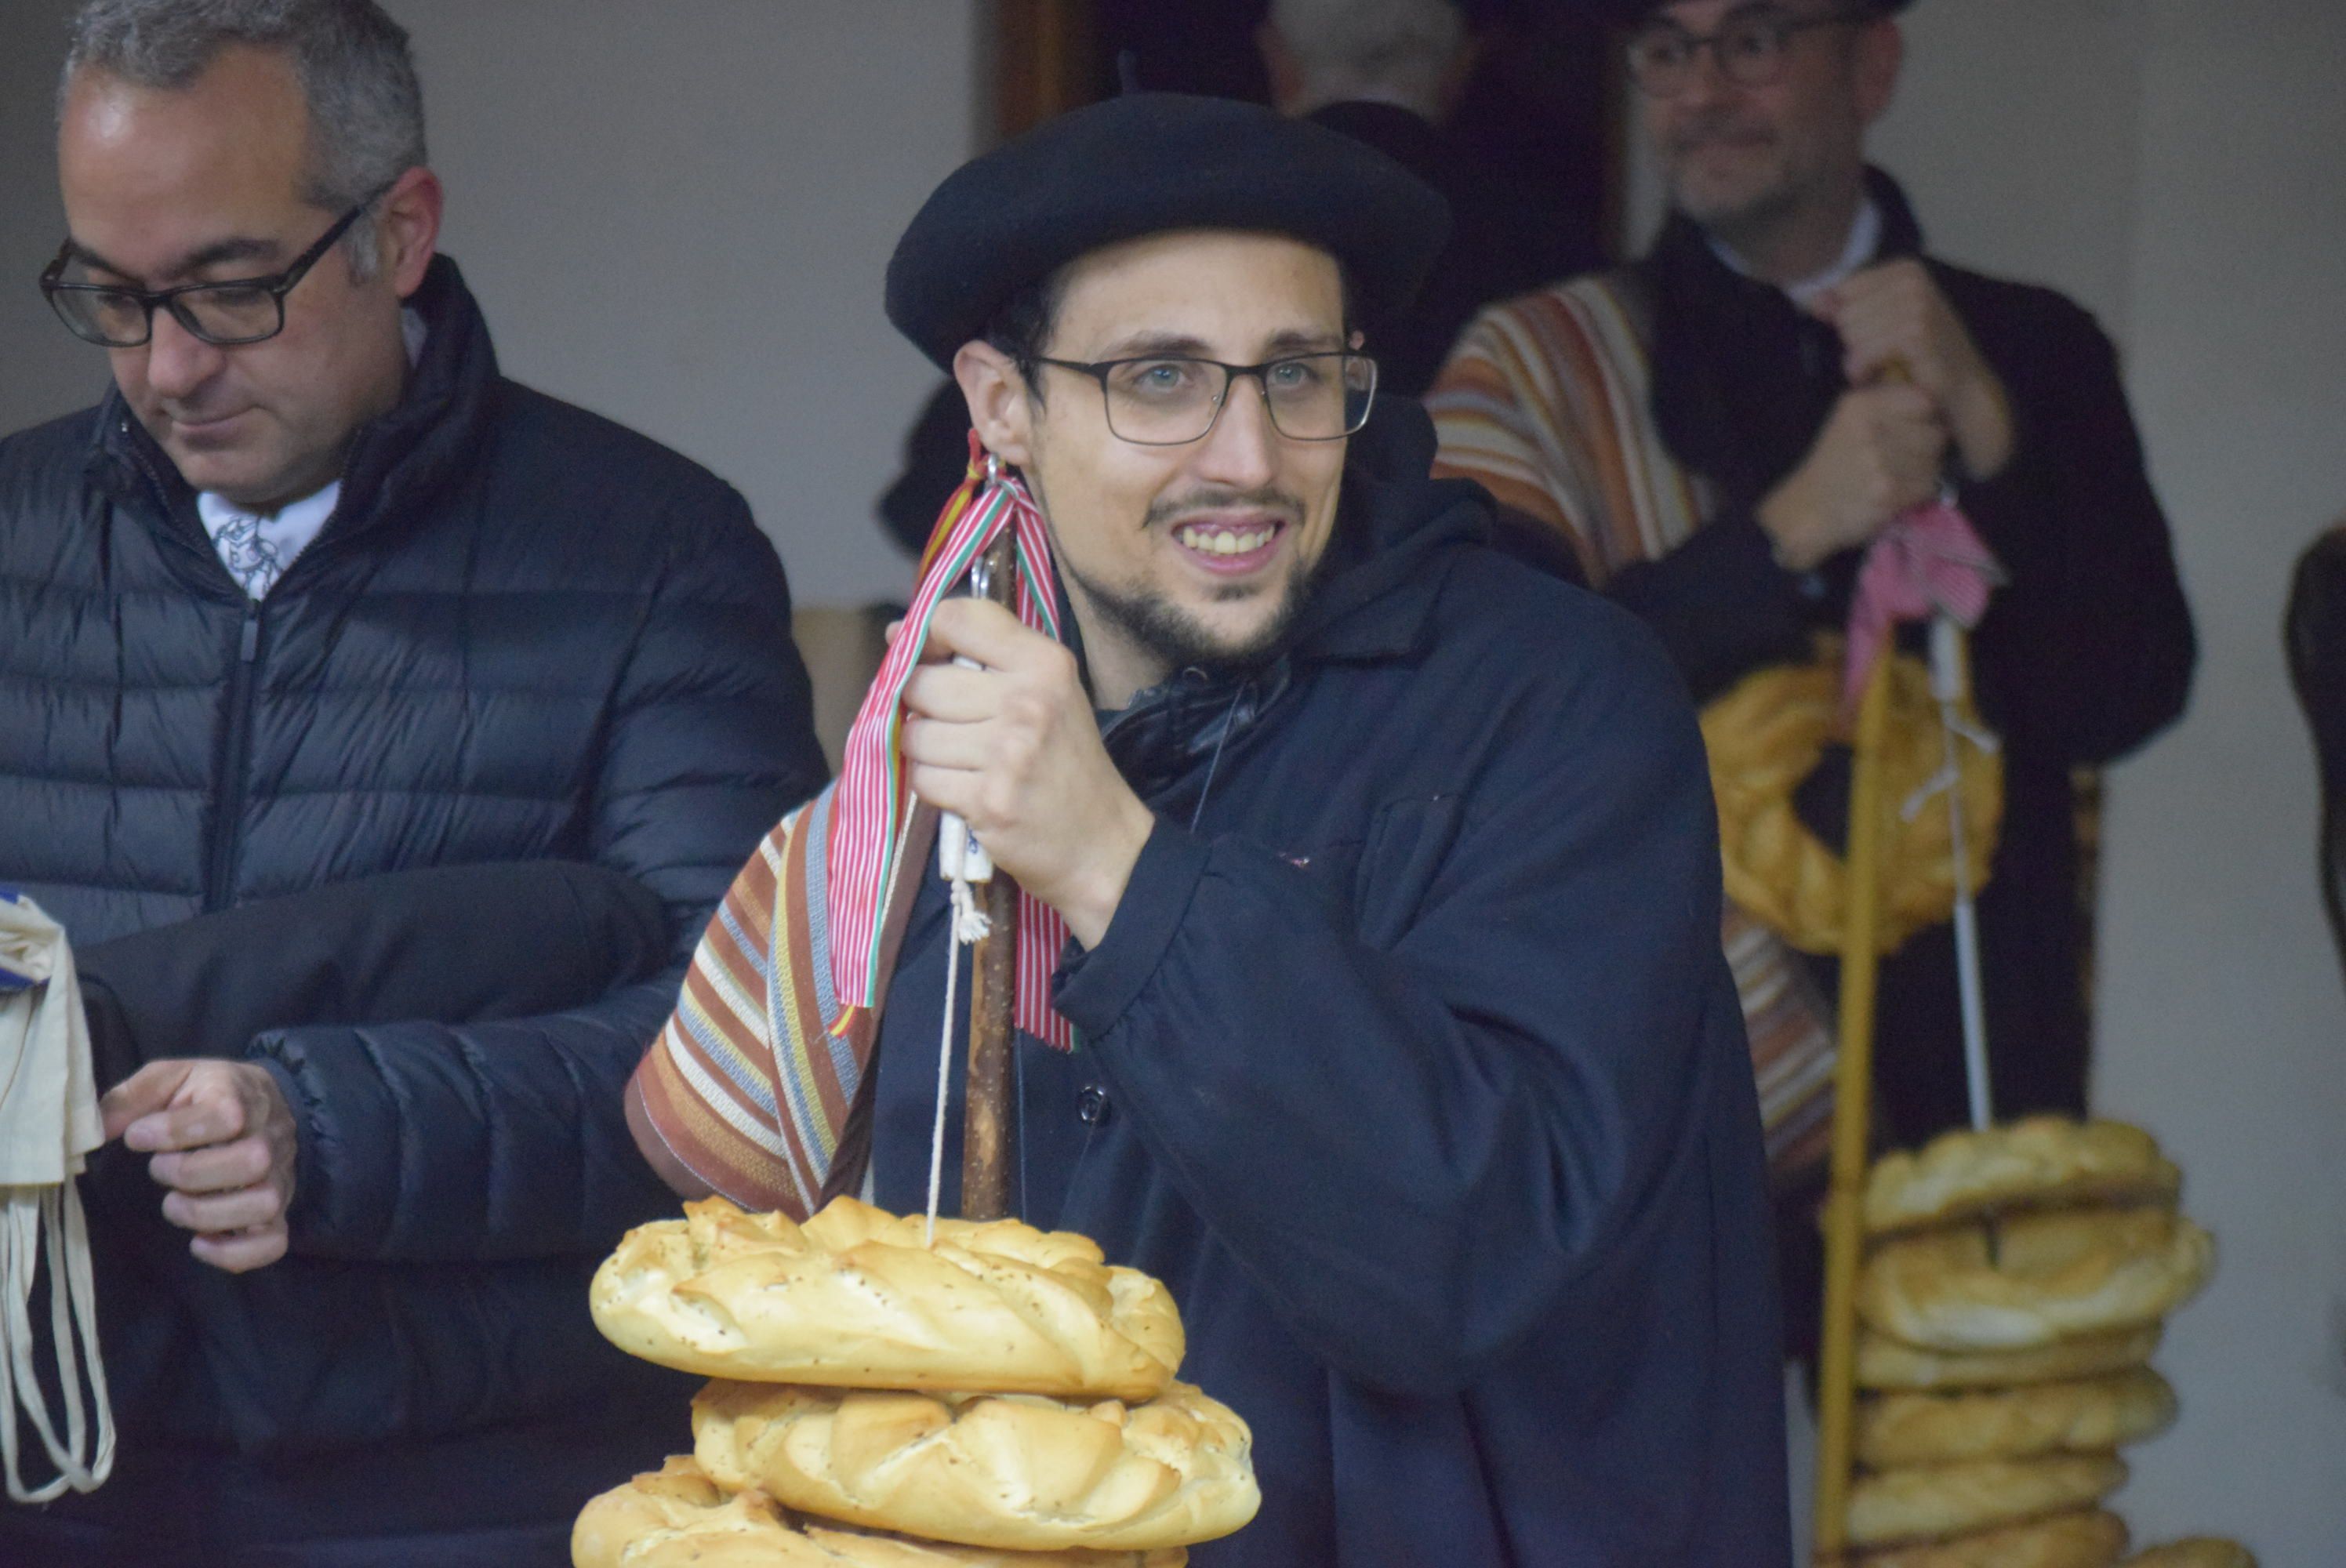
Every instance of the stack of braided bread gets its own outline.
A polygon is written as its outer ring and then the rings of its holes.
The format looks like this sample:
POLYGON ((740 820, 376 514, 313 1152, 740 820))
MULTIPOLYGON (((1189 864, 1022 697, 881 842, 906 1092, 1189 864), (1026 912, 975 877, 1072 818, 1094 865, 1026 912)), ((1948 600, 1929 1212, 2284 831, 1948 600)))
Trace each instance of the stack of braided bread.
MULTIPOLYGON (((1863 1206, 1870 1248, 1860 1278, 1856 1461, 1847 1533, 1865 1568, 2114 1568, 2130 1545, 2126 1523, 2101 1505, 2127 1478, 2116 1450, 2162 1432, 2177 1415, 2174 1391, 2148 1365, 2167 1316, 2200 1289, 2214 1266, 2212 1238, 2176 1209, 2181 1175, 2146 1132, 2120 1123, 2037 1117, 1983 1132, 1952 1132, 1918 1152, 1888 1155, 1872 1170, 1863 1206)), ((2247 1552, 2227 1542, 2177 1543, 2133 1561, 2169 1568, 2254 1568, 2247 1552)))
POLYGON ((692 1402, 693 1453, 589 1502, 573 1532, 576 1568, 1180 1568, 1188 1545, 1235 1532, 1259 1506, 1247 1426, 1234 1412, 1175 1378, 1185 1347, 1178 1312, 1163 1284, 1136 1270, 1107 1266, 1090 1240, 1006 1220, 984 1223, 902 1217, 841 1197, 801 1226, 780 1215, 748 1215, 720 1198, 686 1205, 686 1217, 632 1230, 595 1277, 589 1300, 598 1328, 623 1349, 660 1364, 715 1378, 692 1402))

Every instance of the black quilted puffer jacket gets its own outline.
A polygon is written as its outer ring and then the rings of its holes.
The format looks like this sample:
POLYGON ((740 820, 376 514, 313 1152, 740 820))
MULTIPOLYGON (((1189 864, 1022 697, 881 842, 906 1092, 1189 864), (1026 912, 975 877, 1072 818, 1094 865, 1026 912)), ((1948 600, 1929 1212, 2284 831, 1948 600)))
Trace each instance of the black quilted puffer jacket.
MULTIPOLYGON (((593 862, 633 877, 661 898, 679 963, 747 852, 824 778, 780 565, 737 493, 700 467, 637 434, 501 378, 480 311, 444 257, 413 301, 430 331, 403 402, 355 438, 338 512, 262 603, 249 603, 201 530, 189 489, 118 399, 0 442, 0 882, 22 887, 85 945, 280 893, 406 868, 546 858, 593 862)), ((125 1454, 209 1455, 206 1498, 272 1478, 297 1480, 303 1458, 379 1444, 474 1443, 473 1473, 499 1467, 475 1435, 531 1421, 564 1421, 579 1451, 622 1415, 613 1393, 629 1374, 587 1322, 583 1279, 622 1229, 674 1204, 644 1166, 622 1121, 621 1087, 675 1001, 674 972, 560 1014, 490 1023, 291 1027, 251 1041, 247 1054, 274 1066, 301 1123, 291 1257, 250 1276, 103 1277, 106 1345, 127 1431, 125 1454)), ((94 1215, 102 1254, 115 1253, 158 1196, 138 1170, 119 1216, 94 1215)), ((496 1478, 508 1516, 534 1512, 525 1494, 571 1487, 539 1460, 496 1478)), ((428 1474, 400 1482, 416 1527, 465 1512, 428 1474)))

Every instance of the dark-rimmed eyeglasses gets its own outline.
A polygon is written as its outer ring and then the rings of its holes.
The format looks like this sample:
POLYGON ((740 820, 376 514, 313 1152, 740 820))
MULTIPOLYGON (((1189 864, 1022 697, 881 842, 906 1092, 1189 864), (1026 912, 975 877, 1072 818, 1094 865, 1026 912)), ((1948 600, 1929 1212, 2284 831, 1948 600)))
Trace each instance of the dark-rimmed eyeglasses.
POLYGON ((1628 72, 1638 89, 1650 97, 1667 98, 1683 92, 1693 78, 1700 53, 1709 49, 1722 76, 1739 87, 1770 87, 1785 75, 1791 42, 1804 32, 1831 26, 1852 25, 1872 19, 1871 12, 1846 10, 1803 17, 1766 7, 1734 12, 1711 34, 1697 36, 1667 22, 1656 22, 1636 36, 1627 47, 1628 72))
POLYGON ((280 273, 265 277, 199 283, 150 291, 117 284, 64 281, 64 272, 76 252, 69 239, 40 277, 39 287, 64 324, 82 340, 107 348, 135 348, 150 341, 155 311, 164 308, 191 336, 214 346, 237 346, 262 341, 280 334, 285 324, 285 298, 374 202, 392 188, 386 184, 349 209, 312 245, 280 273))
POLYGON ((1214 430, 1235 377, 1255 378, 1272 424, 1280 435, 1296 441, 1333 441, 1356 433, 1366 422, 1376 387, 1376 364, 1370 357, 1345 350, 1288 356, 1248 366, 1191 357, 1155 355, 1085 362, 1035 356, 1034 362, 1085 374, 1100 385, 1110 433, 1131 444, 1178 446, 1201 440, 1214 430))

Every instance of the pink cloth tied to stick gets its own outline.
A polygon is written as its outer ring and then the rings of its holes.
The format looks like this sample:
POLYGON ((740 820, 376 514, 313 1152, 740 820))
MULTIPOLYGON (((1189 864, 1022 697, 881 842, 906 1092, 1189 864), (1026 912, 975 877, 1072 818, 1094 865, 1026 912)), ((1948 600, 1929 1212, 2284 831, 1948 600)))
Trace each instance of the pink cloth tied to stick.
POLYGON ((1987 607, 1994 587, 2004 579, 2001 565, 1964 514, 1947 498, 1906 512, 1878 536, 1868 550, 1853 592, 1849 623, 1843 697, 1846 710, 1854 713, 1877 660, 1884 654, 1897 625, 1943 613, 1966 630, 1974 627, 1987 607))

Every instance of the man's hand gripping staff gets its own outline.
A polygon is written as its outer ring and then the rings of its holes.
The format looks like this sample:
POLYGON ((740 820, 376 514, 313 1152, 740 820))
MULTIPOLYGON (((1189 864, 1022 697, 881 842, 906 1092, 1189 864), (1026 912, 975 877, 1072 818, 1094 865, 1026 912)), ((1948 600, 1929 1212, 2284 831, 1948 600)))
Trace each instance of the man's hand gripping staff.
POLYGON ((1076 939, 1089 949, 1104 937, 1153 824, 1153 815, 1119 775, 1106 750, 1072 652, 1022 623, 1010 611, 982 599, 958 598, 940 604, 932 620, 923 664, 905 686, 903 743, 913 790, 923 799, 962 817, 994 861, 1064 917, 1076 939), (948 662, 959 656, 977 667, 948 662))

